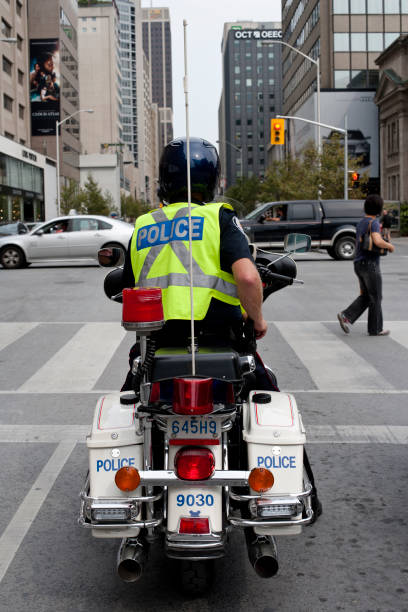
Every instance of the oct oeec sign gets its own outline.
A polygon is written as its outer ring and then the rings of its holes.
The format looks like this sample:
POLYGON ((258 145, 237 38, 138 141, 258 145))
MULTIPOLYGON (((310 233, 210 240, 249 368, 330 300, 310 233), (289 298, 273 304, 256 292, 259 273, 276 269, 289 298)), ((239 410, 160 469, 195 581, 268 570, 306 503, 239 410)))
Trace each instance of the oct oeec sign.
POLYGON ((282 39, 282 30, 252 30, 238 29, 234 29, 234 39, 257 39, 261 40, 261 39, 265 40, 270 39, 282 39))

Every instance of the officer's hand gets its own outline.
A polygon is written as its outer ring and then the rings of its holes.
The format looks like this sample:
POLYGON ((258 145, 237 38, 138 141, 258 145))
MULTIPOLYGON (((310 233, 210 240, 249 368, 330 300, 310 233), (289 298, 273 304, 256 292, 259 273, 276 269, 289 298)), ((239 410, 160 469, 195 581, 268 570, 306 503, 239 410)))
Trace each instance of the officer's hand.
POLYGON ((261 321, 254 321, 254 325, 255 335, 256 339, 260 339, 264 337, 266 335, 268 326, 266 321, 263 318, 259 320, 261 321))

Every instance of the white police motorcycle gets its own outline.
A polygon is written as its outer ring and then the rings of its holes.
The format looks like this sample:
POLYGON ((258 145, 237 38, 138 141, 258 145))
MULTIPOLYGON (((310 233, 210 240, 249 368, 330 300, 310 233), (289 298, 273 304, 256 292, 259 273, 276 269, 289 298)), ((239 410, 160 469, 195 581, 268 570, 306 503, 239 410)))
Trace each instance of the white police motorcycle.
MULTIPOLYGON (((115 288, 122 270, 116 268, 105 278, 105 291, 109 297, 123 302, 123 327, 135 331, 140 344, 140 355, 133 362, 133 392, 120 392, 102 396, 97 402, 92 427, 86 441, 89 453, 89 471, 81 493, 79 524, 98 538, 117 538, 121 540, 117 563, 118 575, 128 583, 141 578, 147 559, 149 544, 163 545, 166 556, 179 561, 182 586, 188 591, 204 591, 211 577, 214 561, 228 553, 228 534, 234 529, 244 532, 250 562, 259 576, 267 578, 277 574, 278 564, 275 536, 297 535, 317 517, 312 474, 304 452, 305 429, 293 394, 280 392, 272 384, 268 390, 254 386, 255 358, 250 351, 243 353, 228 347, 193 348, 155 347, 155 333, 164 324, 160 289, 126 289, 119 295, 115 288)), ((289 253, 310 250, 310 237, 293 233, 286 237, 284 255, 257 251, 255 260, 264 285, 264 297, 296 281, 296 265, 289 253)), ((115 265, 120 254, 114 249, 105 249, 99 253, 102 265, 115 265)))

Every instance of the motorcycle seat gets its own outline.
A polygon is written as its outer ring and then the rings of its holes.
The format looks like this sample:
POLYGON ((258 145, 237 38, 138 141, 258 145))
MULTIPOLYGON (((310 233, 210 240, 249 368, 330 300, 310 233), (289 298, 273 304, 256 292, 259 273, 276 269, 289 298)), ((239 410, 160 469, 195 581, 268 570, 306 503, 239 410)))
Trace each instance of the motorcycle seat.
MULTIPOLYGON (((195 377, 210 378, 232 383, 241 381, 243 377, 239 354, 232 349, 224 348, 209 348, 201 348, 195 354, 195 377)), ((168 348, 160 348, 155 354, 153 361, 151 379, 153 383, 175 378, 190 377, 192 374, 192 365, 191 354, 187 349, 167 347, 168 348)))

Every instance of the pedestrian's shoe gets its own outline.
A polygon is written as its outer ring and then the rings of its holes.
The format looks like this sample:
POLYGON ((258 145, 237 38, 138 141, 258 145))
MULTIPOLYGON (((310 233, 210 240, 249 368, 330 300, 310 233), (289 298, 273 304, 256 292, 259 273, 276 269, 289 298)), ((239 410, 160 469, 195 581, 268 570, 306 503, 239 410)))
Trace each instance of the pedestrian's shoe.
POLYGON ((371 336, 386 336, 390 335, 390 330, 383 330, 377 334, 368 334, 371 336))
POLYGON ((337 317, 339 321, 339 323, 343 331, 347 334, 350 332, 349 326, 350 322, 345 316, 342 312, 341 312, 337 314, 337 317))

